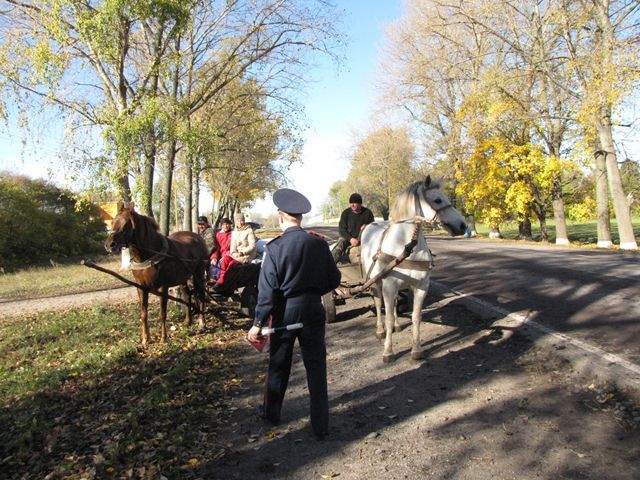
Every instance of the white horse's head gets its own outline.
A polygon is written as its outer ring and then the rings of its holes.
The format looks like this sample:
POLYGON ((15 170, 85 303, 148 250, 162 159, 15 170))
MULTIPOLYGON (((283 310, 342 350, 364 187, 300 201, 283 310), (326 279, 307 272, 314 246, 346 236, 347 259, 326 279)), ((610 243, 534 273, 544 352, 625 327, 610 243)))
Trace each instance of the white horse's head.
POLYGON ((432 181, 429 174, 424 181, 419 181, 410 185, 400 194, 396 198, 391 211, 391 222, 400 222, 416 216, 421 216, 433 223, 439 223, 452 235, 463 235, 467 229, 467 225, 463 217, 453 206, 448 198, 440 189, 440 180, 432 181))

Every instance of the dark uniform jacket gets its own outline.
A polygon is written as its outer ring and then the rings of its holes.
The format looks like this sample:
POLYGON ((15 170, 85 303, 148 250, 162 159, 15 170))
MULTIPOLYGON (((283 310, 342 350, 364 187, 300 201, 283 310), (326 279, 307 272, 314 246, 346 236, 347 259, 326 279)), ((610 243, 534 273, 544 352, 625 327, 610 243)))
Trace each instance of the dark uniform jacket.
POLYGON ((325 241, 307 233, 301 227, 290 227, 284 231, 282 235, 271 241, 267 246, 260 273, 258 287, 258 295, 254 325, 259 326, 266 325, 270 314, 284 309, 287 299, 309 294, 321 296, 336 288, 340 282, 341 275, 325 241))
POLYGON ((374 217, 372 211, 363 206, 360 213, 356 213, 350 208, 345 209, 342 213, 339 223, 339 233, 340 237, 349 240, 353 238, 359 239, 360 233, 363 226, 368 224, 374 222, 374 217))

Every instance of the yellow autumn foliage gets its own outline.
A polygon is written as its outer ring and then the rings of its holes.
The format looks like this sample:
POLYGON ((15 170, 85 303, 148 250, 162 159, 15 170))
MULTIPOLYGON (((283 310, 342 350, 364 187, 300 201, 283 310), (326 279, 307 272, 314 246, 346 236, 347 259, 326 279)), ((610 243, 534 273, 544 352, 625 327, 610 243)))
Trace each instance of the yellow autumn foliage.
POLYGON ((471 157, 456 163, 457 194, 464 198, 466 206, 474 212, 479 220, 495 228, 509 218, 523 219, 531 210, 531 206, 536 199, 550 197, 553 181, 561 173, 563 168, 568 168, 567 162, 553 156, 546 156, 541 148, 531 144, 517 145, 503 137, 493 137, 479 142, 471 157))

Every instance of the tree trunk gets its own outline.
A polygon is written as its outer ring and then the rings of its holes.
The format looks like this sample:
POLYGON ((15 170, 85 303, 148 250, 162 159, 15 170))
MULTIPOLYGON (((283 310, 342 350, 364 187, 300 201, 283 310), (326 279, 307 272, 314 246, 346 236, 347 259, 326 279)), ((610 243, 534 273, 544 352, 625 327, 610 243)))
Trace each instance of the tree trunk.
MULTIPOLYGON (((167 145, 167 151, 164 176, 161 202, 160 221, 160 230, 165 235, 169 235, 169 230, 171 203, 171 196, 173 177, 173 173, 177 149, 177 138, 170 138, 167 145)), ((172 84, 171 97, 175 102, 178 94, 179 80, 179 59, 177 59, 174 65, 172 84)), ((180 36, 176 40, 176 51, 180 51, 180 36)))
POLYGON ((620 248, 627 250, 636 250, 638 249, 633 230, 629 206, 622 186, 612 134, 611 119, 610 108, 603 108, 604 112, 601 118, 598 118, 597 125, 600 143, 604 152, 605 162, 608 180, 608 184, 618 225, 619 236, 620 240, 620 248))
POLYGON ((162 188, 160 214, 160 231, 165 235, 169 234, 171 200, 172 188, 173 172, 176 153, 177 141, 174 139, 168 143, 164 172, 164 176, 162 182, 162 188))
POLYGON ((607 181, 605 158, 604 152, 598 149, 595 153, 595 174, 596 192, 597 214, 597 248, 610 248, 613 246, 611 234, 610 215, 607 181))
POLYGON ((548 243, 549 241, 549 235, 546 222, 546 218, 544 214, 540 216, 539 220, 539 224, 541 232, 542 241, 548 243))
MULTIPOLYGON (((200 214, 199 211, 200 184, 199 172, 197 168, 193 168, 193 193, 191 215, 192 221, 191 228, 193 229, 197 223, 197 219, 200 214)), ((216 227, 217 227, 217 224, 212 224, 216 227)))
POLYGON ((127 172, 119 174, 116 180, 116 183, 118 191, 118 195, 122 200, 126 202, 130 202, 132 198, 131 195, 131 191, 127 172))
MULTIPOLYGON (((142 203, 140 206, 144 214, 153 218, 153 211, 152 207, 153 199, 154 176, 157 151, 158 151, 157 144, 158 140, 153 126, 151 126, 149 131, 145 136, 143 147, 143 151, 144 161, 142 177, 143 185, 141 191, 142 198, 141 199, 142 203)), ((157 95, 159 83, 159 75, 155 72, 152 77, 150 95, 157 95)), ((156 35, 155 49, 156 53, 160 47, 162 28, 156 35)))
MULTIPOLYGON (((618 225, 620 248, 627 250, 638 250, 637 243, 634 235, 628 202, 622 185, 612 133, 612 108, 605 98, 601 98, 602 103, 596 119, 596 126, 600 143, 604 156, 608 180, 609 192, 611 196, 618 225)), ((615 40, 615 35, 611 20, 610 12, 611 2, 604 1, 602 2, 594 2, 597 23, 600 29, 596 30, 596 35, 599 36, 600 44, 596 44, 604 55, 602 61, 606 67, 613 65, 613 56, 615 40)))
POLYGON ((177 186, 174 185, 172 189, 174 196, 173 208, 174 210, 174 226, 175 230, 180 230, 179 212, 178 191, 177 186))
POLYGON ((533 241, 532 233, 531 220, 528 214, 523 221, 520 221, 518 226, 519 232, 519 239, 524 240, 533 241))
POLYGON ((477 234, 475 221, 475 217, 474 214, 466 214, 465 217, 467 225, 467 232, 464 236, 475 237, 477 234))
POLYGON ((144 152, 144 162, 142 176, 141 202, 140 209, 143 214, 148 216, 153 217, 152 201, 153 191, 153 183, 155 167, 156 146, 154 134, 149 135, 148 145, 144 152))
POLYGON ((568 245, 570 242, 568 238, 568 231, 566 221, 564 203, 562 192, 562 181, 559 177, 554 180, 552 189, 552 203, 556 234, 556 238, 555 243, 559 245, 568 245))
POLYGON ((193 171, 190 159, 187 159, 186 164, 185 174, 186 178, 186 191, 184 201, 183 224, 183 230, 188 231, 192 231, 192 217, 193 195, 193 171))

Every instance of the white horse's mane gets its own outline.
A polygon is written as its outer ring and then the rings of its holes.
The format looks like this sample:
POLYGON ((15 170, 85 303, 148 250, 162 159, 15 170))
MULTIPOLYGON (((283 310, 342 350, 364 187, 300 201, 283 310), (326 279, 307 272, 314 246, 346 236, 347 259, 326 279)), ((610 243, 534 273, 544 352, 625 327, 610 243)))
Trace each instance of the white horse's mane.
POLYGON ((438 179, 436 180, 432 180, 427 184, 423 181, 418 181, 411 184, 395 198, 390 214, 390 219, 393 224, 413 217, 417 215, 416 208, 416 197, 424 197, 424 191, 431 189, 440 189, 442 181, 442 179, 438 179))

